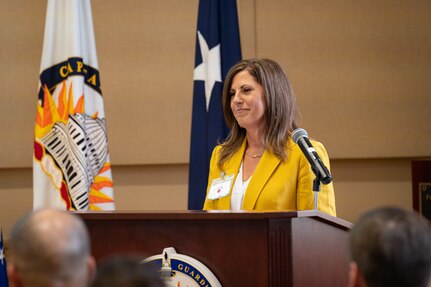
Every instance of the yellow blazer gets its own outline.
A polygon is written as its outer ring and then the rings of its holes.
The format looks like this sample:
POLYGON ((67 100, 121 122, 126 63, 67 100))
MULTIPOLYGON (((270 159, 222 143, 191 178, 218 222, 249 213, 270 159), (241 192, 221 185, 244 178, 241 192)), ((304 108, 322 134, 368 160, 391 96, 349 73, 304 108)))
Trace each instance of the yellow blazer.
MULTIPOLYGON (((290 140, 287 147, 287 158, 285 162, 281 161, 271 152, 266 150, 254 172, 244 196, 242 210, 250 210, 268 211, 295 210, 309 210, 314 208, 314 204, 313 181, 315 177, 307 160, 297 144, 290 140)), ((206 199, 204 205, 204 210, 230 210, 231 195, 233 184, 238 173, 245 152, 246 142, 245 139, 240 149, 229 159, 224 164, 222 169, 219 169, 217 165, 221 146, 217 146, 213 151, 210 166, 207 194, 211 185, 212 180, 220 177, 223 171, 227 176, 233 174, 235 177, 229 194, 225 197, 213 200, 206 199)), ((321 185, 321 191, 319 192, 318 209, 336 217, 335 199, 332 181, 329 185, 321 185)), ((323 145, 319 142, 315 141, 310 141, 326 166, 330 168, 328 155, 323 145)))

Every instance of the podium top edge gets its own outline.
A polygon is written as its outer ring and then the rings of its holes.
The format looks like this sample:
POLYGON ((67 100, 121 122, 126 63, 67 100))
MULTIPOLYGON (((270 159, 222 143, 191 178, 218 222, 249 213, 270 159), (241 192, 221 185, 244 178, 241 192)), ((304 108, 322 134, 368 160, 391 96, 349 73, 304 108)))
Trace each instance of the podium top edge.
POLYGON ((296 211, 240 211, 218 210, 206 211, 198 210, 174 211, 170 210, 154 211, 133 211, 130 210, 126 211, 75 211, 74 213, 76 214, 86 221, 91 220, 175 220, 259 220, 305 218, 312 218, 332 225, 336 225, 346 230, 352 228, 353 224, 344 220, 316 210, 296 211))

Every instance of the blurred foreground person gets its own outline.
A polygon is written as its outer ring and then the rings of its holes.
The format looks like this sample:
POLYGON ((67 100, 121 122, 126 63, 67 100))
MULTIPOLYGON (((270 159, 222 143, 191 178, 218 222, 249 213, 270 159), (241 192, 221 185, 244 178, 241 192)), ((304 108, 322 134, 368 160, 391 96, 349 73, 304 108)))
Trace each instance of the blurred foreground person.
POLYGON ((417 214, 397 208, 386 207, 373 210, 368 212, 361 217, 350 233, 349 242, 352 261, 350 265, 350 278, 349 287, 355 287, 363 286, 372 287, 424 287, 431 286, 431 229, 430 224, 426 219, 420 218, 417 214))
POLYGON ((74 287, 82 287, 89 286, 95 270, 95 260, 90 254, 90 244, 88 232, 82 220, 78 217, 69 212, 55 209, 39 209, 25 216, 16 223, 11 233, 10 243, 11 261, 8 270, 9 282, 15 287, 47 287, 51 286, 74 287))
POLYGON ((165 286, 156 269, 151 269, 149 265, 142 264, 142 258, 126 255, 118 255, 106 259, 100 263, 92 287, 165 287, 165 286))

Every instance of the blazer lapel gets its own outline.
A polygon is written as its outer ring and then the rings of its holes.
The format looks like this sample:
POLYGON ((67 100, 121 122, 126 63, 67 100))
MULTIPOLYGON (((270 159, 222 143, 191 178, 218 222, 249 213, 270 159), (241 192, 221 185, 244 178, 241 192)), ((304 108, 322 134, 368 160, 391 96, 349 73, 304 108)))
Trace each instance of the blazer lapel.
POLYGON ((253 176, 250 182, 244 197, 243 206, 242 208, 245 210, 253 210, 257 200, 264 186, 278 165, 279 165, 280 161, 273 153, 266 150, 263 155, 257 167, 253 174, 253 176))
POLYGON ((217 209, 230 209, 230 204, 231 200, 232 190, 234 184, 239 171, 240 166, 242 162, 243 157, 245 150, 246 144, 246 140, 244 140, 240 148, 236 153, 232 155, 231 159, 227 161, 224 165, 224 172, 228 175, 234 174, 235 175, 233 180, 231 189, 229 195, 219 199, 218 198, 217 209))

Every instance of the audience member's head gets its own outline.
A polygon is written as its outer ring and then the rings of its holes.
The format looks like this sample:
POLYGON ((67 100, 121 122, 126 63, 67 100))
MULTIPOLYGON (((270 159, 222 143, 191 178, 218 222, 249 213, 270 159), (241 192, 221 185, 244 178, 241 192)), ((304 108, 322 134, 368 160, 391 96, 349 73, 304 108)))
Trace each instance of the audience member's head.
POLYGON ((126 255, 120 256, 109 257, 99 264, 95 278, 92 287, 119 287, 117 286, 126 287, 165 287, 164 282, 159 278, 158 270, 150 268, 149 266, 142 264, 142 258, 126 255))
POLYGON ((421 287, 430 286, 431 272, 431 229, 430 224, 426 219, 420 218, 417 214, 397 208, 388 207, 372 210, 363 215, 351 231, 349 241, 351 255, 350 286, 382 287, 387 286, 394 287, 398 286, 421 287))
POLYGON ((11 260, 9 271, 9 279, 13 286, 18 287, 23 287, 62 286, 66 287, 71 286, 75 287, 88 286, 94 274, 95 268, 95 262, 93 258, 90 254, 90 244, 88 232, 82 220, 78 217, 69 212, 53 209, 41 209, 28 214, 17 222, 11 232, 10 243, 11 260))

